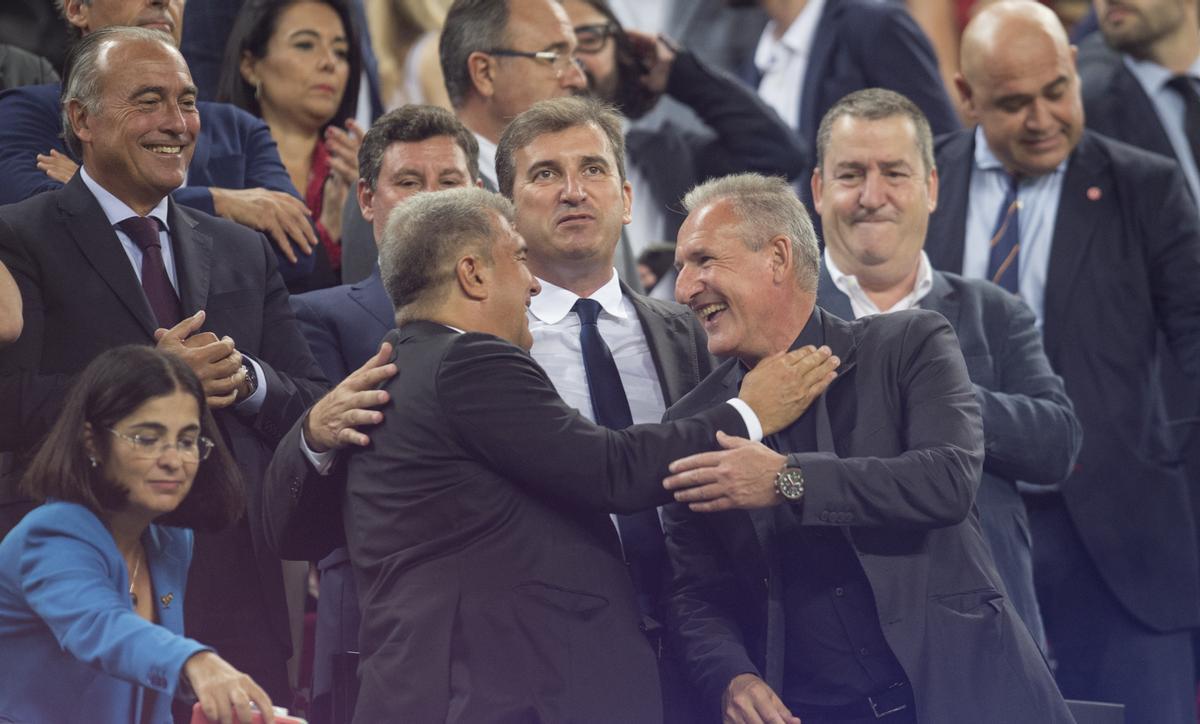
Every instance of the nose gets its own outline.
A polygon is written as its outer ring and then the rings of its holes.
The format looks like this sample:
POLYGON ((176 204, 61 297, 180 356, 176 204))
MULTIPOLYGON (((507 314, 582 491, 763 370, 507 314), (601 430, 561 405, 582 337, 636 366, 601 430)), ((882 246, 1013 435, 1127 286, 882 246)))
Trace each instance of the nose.
POLYGON ((579 203, 586 199, 587 194, 579 174, 575 171, 570 171, 564 174, 562 193, 563 201, 573 204, 579 203))
POLYGON ((572 56, 560 79, 561 86, 577 92, 583 92, 587 87, 587 80, 581 63, 578 58, 572 56))
POLYGON ((529 288, 531 296, 537 296, 541 291, 541 286, 540 282, 537 278, 530 273, 530 279, 531 283, 529 288))
POLYGON ((160 129, 164 132, 179 136, 185 134, 187 129, 187 122, 185 116, 185 112, 178 101, 163 104, 164 111, 160 129))
POLYGON ((1037 131, 1047 129, 1051 123, 1051 116, 1047 107, 1045 100, 1039 97, 1035 99, 1029 106, 1025 121, 1026 128, 1030 130, 1037 131))
POLYGON ((177 469, 182 466, 183 460, 182 454, 179 449, 176 443, 168 443, 164 442, 160 448, 156 464, 165 469, 172 470, 177 469))
POLYGON ((686 305, 691 298, 700 292, 700 286, 697 274, 693 271, 693 267, 685 263, 678 271, 675 286, 675 298, 676 302, 686 305))
POLYGON ((879 173, 875 171, 870 171, 865 175, 861 189, 860 196, 860 206, 870 209, 875 209, 884 205, 885 201, 885 197, 883 181, 879 173))

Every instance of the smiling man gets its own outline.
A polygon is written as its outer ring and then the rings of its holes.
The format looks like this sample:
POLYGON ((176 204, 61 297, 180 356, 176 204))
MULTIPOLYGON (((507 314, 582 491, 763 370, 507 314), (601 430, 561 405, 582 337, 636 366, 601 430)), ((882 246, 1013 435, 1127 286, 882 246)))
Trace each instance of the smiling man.
POLYGON ((1037 3, 1002 2, 986 7, 963 33, 960 90, 975 129, 941 139, 936 153, 941 192, 925 246, 934 268, 991 279, 1022 298, 1038 318, 1051 366, 1062 377, 1084 430, 1079 463, 1060 488, 1028 490, 1038 597, 1060 686, 1068 698, 1123 702, 1130 722, 1184 722, 1196 719, 1189 630, 1200 624, 1200 568, 1187 484, 1163 410, 1162 351, 1168 349, 1193 381, 1200 377, 1200 219, 1182 174, 1175 162, 1085 130, 1074 51, 1054 13, 1037 3))

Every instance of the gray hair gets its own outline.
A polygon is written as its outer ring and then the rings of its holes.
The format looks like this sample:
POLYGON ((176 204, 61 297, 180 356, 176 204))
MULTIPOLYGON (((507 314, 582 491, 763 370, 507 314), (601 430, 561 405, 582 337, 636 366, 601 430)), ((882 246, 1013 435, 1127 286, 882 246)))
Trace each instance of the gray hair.
POLYGON ((137 27, 123 26, 111 26, 86 34, 70 48, 64 64, 64 74, 60 98, 60 110, 64 141, 71 152, 78 158, 82 159, 82 145, 71 124, 69 109, 71 101, 78 102, 90 115, 99 113, 103 70, 100 61, 101 56, 109 46, 124 42, 138 42, 157 43, 177 54, 178 50, 171 41, 170 37, 160 31, 137 27))
POLYGON ((455 264, 466 252, 478 253, 489 264, 492 259, 492 245, 497 214, 511 223, 514 215, 513 205, 502 196, 476 187, 471 187, 431 193, 421 193, 396 206, 390 215, 383 235, 379 242, 379 262, 383 284, 394 307, 398 324, 428 312, 445 297, 447 284, 453 277, 455 264))
POLYGON ((880 88, 869 88, 850 93, 832 106, 822 119, 817 133, 817 168, 822 170, 825 156, 828 150, 833 125, 844 116, 862 120, 875 121, 898 117, 908 118, 914 126, 918 151, 924 165, 926 177, 936 168, 931 127, 926 117, 919 107, 906 97, 893 91, 880 88))
POLYGON ((739 226, 743 242, 751 251, 760 251, 771 238, 782 234, 789 239, 796 269, 797 280, 805 291, 815 292, 819 274, 820 255, 816 235, 808 213, 792 188, 784 178, 745 173, 712 179, 695 187, 686 194, 682 203, 689 213, 719 201, 729 201, 740 222, 739 226))
POLYGON ((473 86, 468 65, 468 57, 474 52, 485 52, 505 46, 509 13, 509 0, 455 0, 446 15, 439 43, 439 58, 445 86, 452 105, 458 109, 464 104, 473 86))
POLYGON ((511 121, 501 136, 497 148, 495 164, 499 191, 511 199, 513 194, 516 171, 515 153, 545 134, 561 132, 572 128, 591 125, 602 132, 613 155, 619 178, 622 183, 626 180, 624 136, 621 117, 612 106, 590 98, 575 96, 539 101, 511 121))

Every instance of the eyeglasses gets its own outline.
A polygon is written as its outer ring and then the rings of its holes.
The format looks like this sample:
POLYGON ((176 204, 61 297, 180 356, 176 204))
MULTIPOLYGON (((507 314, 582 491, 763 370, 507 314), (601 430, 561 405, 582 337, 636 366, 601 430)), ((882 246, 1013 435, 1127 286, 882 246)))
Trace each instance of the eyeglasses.
POLYGON ((618 31, 617 25, 611 22, 581 25, 573 27, 577 40, 577 52, 590 55, 602 51, 605 47, 609 38, 615 36, 618 31))
POLYGON ((190 462, 198 462, 207 459, 213 450, 214 443, 211 439, 202 436, 181 438, 173 443, 156 435, 141 434, 127 435, 109 427, 109 432, 133 445, 136 455, 141 458, 157 458, 171 447, 175 448, 183 460, 190 462))
POLYGON ((571 68, 581 68, 578 60, 571 55, 549 50, 534 52, 500 48, 484 51, 488 54, 503 57, 516 57, 532 59, 549 65, 555 70, 556 78, 560 78, 571 68))

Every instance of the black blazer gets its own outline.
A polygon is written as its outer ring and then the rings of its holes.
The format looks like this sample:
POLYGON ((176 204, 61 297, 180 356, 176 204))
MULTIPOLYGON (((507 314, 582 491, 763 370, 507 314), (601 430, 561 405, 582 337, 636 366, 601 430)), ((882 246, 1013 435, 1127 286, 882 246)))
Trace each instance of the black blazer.
MULTIPOLYGON (((0 397, 5 412, 0 437, 3 448, 27 455, 51 426, 73 377, 102 351, 123 344, 154 344, 155 321, 132 266, 97 201, 77 174, 66 186, 0 209, 0 257, 14 275, 23 296, 25 328, 19 341, 0 350, 0 373, 6 381, 0 397)), ((168 212, 183 312, 207 311, 203 330, 233 337, 239 350, 262 365, 267 394, 259 414, 247 418, 229 409, 217 411, 215 416, 246 479, 251 502, 276 441, 327 387, 288 307, 286 290, 276 267, 275 254, 262 235, 236 224, 169 202, 168 212)), ((199 534, 189 588, 188 633, 210 643, 240 637, 239 631, 272 632, 282 652, 290 647, 279 563, 262 542, 259 530, 243 521, 223 535, 199 534), (268 620, 250 620, 259 612, 268 620)), ((0 504, 17 501, 13 478, 0 487, 0 504)))
POLYGON ((1078 65, 1087 127, 1094 131, 1130 144, 1175 159, 1175 152, 1163 127, 1153 103, 1136 78, 1125 65, 1120 54, 1107 46, 1101 33, 1094 33, 1079 45, 1078 65))
MULTIPOLYGON (((817 308, 826 343, 842 361, 837 378, 806 414, 816 415, 817 451, 790 451, 789 464, 804 471, 807 491, 797 513, 802 525, 842 527, 857 555, 874 593, 883 633, 912 685, 919 722, 1073 722, 1042 657, 1003 594, 972 507, 985 451, 978 403, 952 329, 941 315, 919 309, 846 322, 817 308)), ((716 712, 724 688, 739 673, 758 673, 777 691, 781 690, 786 619, 771 509, 702 515, 672 504, 665 515, 669 549, 675 569, 670 631, 709 709, 716 712)), ((729 360, 667 413, 670 419, 697 413, 737 392, 736 361, 729 360)))
POLYGON ((641 425, 618 432, 595 426, 561 401, 547 376, 527 353, 490 335, 457 333, 433 322, 414 322, 390 333, 401 374, 386 386, 391 397, 370 448, 350 454, 343 516, 362 605, 360 688, 355 721, 387 721, 402 715, 415 721, 658 721, 661 711, 655 657, 638 626, 640 617, 608 512, 634 512, 669 500, 661 482, 672 459, 715 446, 715 430, 746 432, 740 416, 727 404, 675 424, 641 425))
MULTIPOLYGON (((1101 574, 1121 602, 1143 623, 1160 631, 1200 626, 1200 586, 1196 539, 1186 481, 1163 412, 1163 391, 1158 383, 1158 336, 1161 332, 1173 354, 1194 381, 1200 373, 1200 300, 1195 283, 1200 277, 1200 220, 1181 173, 1172 161, 1086 130, 1068 164, 1054 230, 1044 301, 1043 334, 1046 353, 1055 371, 1062 376, 1085 435, 1076 470, 1063 484, 1063 494, 1072 519, 1101 574)), ((935 268, 961 272, 975 132, 966 131, 937 140, 937 159, 942 191, 927 234, 926 250, 935 268)))

